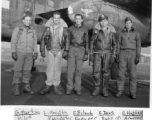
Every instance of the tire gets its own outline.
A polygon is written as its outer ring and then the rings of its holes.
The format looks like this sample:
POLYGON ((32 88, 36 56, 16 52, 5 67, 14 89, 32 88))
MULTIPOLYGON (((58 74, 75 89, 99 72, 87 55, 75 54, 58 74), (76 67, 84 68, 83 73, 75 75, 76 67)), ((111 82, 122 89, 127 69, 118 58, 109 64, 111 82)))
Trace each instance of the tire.
POLYGON ((113 80, 117 80, 118 70, 118 66, 119 68, 118 63, 114 62, 112 65, 111 70, 111 79, 113 80))

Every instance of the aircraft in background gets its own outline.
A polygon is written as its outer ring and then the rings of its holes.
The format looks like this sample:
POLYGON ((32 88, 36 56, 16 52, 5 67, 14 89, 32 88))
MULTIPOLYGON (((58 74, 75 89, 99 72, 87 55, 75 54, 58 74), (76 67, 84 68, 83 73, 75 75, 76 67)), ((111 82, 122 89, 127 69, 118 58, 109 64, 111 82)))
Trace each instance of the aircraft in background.
MULTIPOLYGON (((76 0, 76 2, 70 1, 71 4, 67 6, 67 8, 60 9, 54 11, 58 11, 61 13, 62 17, 67 23, 69 26, 73 24, 74 20, 74 16, 76 13, 80 13, 84 15, 85 22, 83 23, 90 29, 92 29, 97 22, 97 19, 100 14, 104 14, 108 15, 110 24, 115 27, 115 28, 118 34, 123 28, 124 26, 124 21, 125 17, 130 16, 134 23, 134 27, 140 32, 141 38, 142 47, 145 47, 150 46, 151 41, 150 38, 151 29, 150 25, 151 17, 151 0, 145 0, 147 1, 141 0, 76 0)), ((36 31, 38 38, 38 42, 40 42, 41 37, 44 30, 44 26, 46 21, 51 17, 54 10, 53 3, 51 3, 51 0, 8 0, 9 2, 9 9, 3 8, 2 9, 2 41, 10 41, 11 36, 14 28, 18 25, 21 20, 24 9, 28 8, 32 11, 33 15, 33 25, 36 30, 36 31)))
MULTIPOLYGON (((133 20, 135 29, 140 33, 141 37, 141 43, 142 47, 145 47, 150 46, 151 42, 150 36, 151 30, 151 1, 149 0, 143 1, 145 0, 79 0, 79 1, 71 3, 67 8, 57 10, 55 10, 60 12, 62 17, 68 24, 70 26, 73 24, 74 20, 74 15, 77 13, 83 14, 84 16, 84 25, 88 27, 90 31, 98 22, 97 21, 99 15, 102 14, 106 14, 109 18, 110 25, 114 26, 114 27, 118 34, 124 27, 124 20, 126 17, 130 17, 133 20)), ((45 23, 52 15, 54 11, 51 11, 43 13, 37 15, 35 21, 35 23, 41 26, 45 24, 45 23)))

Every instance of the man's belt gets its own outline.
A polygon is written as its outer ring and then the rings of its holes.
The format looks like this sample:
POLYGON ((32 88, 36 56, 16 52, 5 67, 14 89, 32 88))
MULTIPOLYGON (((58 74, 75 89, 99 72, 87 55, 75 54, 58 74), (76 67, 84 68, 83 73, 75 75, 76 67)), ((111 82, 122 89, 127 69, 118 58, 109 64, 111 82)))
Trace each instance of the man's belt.
POLYGON ((84 47, 84 44, 72 43, 70 44, 74 47, 84 47))
POLYGON ((137 49, 127 48, 122 48, 119 50, 131 51, 135 51, 137 49))
POLYGON ((101 53, 106 54, 104 53, 111 54, 112 52, 112 50, 110 49, 105 49, 103 50, 96 50, 92 52, 95 53, 101 53))
POLYGON ((99 51, 94 51, 91 53, 89 54, 100 54, 101 56, 108 55, 112 55, 112 53, 111 52, 99 51))

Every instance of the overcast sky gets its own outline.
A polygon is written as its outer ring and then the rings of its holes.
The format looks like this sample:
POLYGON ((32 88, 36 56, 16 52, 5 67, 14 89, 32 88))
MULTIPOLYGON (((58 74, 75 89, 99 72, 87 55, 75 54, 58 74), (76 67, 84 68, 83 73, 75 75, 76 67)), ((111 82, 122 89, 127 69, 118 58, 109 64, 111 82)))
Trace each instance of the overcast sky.
POLYGON ((6 8, 9 9, 9 1, 7 0, 2 0, 2 8, 6 8))

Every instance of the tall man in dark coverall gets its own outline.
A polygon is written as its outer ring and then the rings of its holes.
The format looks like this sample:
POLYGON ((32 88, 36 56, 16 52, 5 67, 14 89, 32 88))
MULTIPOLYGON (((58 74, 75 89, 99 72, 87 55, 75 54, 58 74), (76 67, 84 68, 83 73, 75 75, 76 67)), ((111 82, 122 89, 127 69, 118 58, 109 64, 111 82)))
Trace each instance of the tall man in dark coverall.
POLYGON ((69 95, 71 94, 73 89, 75 90, 77 95, 81 95, 81 79, 82 69, 83 61, 86 61, 88 58, 88 29, 84 26, 83 25, 83 16, 80 14, 76 14, 75 17, 75 24, 69 28, 70 48, 69 46, 68 60, 67 65, 68 63, 67 76, 68 82, 66 86, 66 94, 69 95), (75 81, 74 83, 73 77, 75 71, 75 81))
POLYGON ((141 42, 139 33, 132 27, 132 21, 131 19, 127 17, 125 20, 125 27, 120 34, 119 37, 118 51, 119 55, 117 58, 117 62, 119 62, 118 82, 118 93, 116 95, 117 97, 121 97, 123 93, 125 80, 125 75, 127 68, 129 73, 130 87, 130 97, 133 99, 137 98, 136 97, 136 89, 137 85, 136 74, 136 65, 139 63, 141 50, 141 42))
POLYGON ((92 94, 94 96, 98 95, 101 89, 101 85, 102 83, 102 87, 103 91, 102 92, 104 97, 108 97, 108 85, 109 81, 110 71, 111 66, 114 61, 116 57, 117 43, 116 44, 115 34, 112 29, 108 23, 108 16, 104 15, 100 15, 98 20, 100 24, 93 30, 93 34, 91 42, 91 52, 90 59, 93 63, 93 76, 94 80, 95 88, 92 94))

